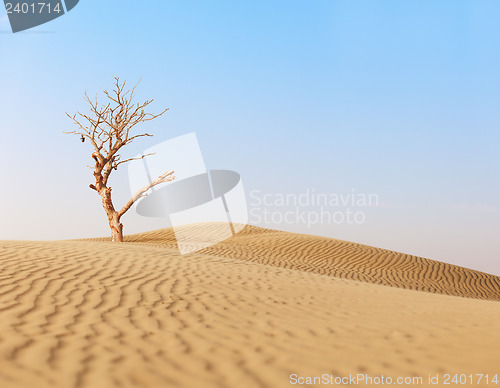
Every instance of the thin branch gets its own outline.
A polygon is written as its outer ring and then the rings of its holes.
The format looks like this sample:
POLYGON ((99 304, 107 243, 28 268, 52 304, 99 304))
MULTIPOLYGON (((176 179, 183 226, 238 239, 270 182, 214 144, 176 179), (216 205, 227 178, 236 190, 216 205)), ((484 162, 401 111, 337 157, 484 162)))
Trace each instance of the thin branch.
POLYGON ((150 153, 148 154, 143 155, 140 157, 136 157, 127 159, 122 161, 116 162, 115 163, 113 166, 115 169, 120 165, 131 161, 144 159, 145 158, 149 156, 155 155, 157 153, 150 153))

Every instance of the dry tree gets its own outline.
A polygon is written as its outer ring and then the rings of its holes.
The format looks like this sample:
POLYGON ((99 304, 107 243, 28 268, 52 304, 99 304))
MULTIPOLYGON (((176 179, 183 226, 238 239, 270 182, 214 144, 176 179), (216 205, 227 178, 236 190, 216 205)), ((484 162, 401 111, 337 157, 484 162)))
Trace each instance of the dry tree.
POLYGON ((144 158, 154 154, 147 154, 140 157, 121 160, 120 150, 138 138, 153 136, 147 133, 134 134, 133 130, 138 124, 156 119, 164 114, 168 108, 158 114, 147 113, 143 110, 155 100, 147 100, 142 103, 134 103, 136 84, 132 89, 125 90, 126 81, 121 82, 119 77, 114 77, 114 86, 112 92, 103 91, 106 99, 106 104, 100 104, 97 97, 92 101, 85 92, 85 99, 91 109, 89 114, 78 113, 72 116, 66 113, 69 118, 78 126, 78 130, 63 133, 79 135, 82 142, 88 140, 93 148, 92 158, 94 165, 89 167, 93 170, 95 182, 88 186, 99 194, 102 200, 102 205, 105 211, 111 231, 112 241, 123 242, 123 226, 121 222, 122 217, 138 199, 146 195, 147 191, 153 187, 162 183, 174 180, 173 171, 167 171, 154 180, 149 184, 136 192, 121 209, 116 209, 113 203, 111 192, 112 188, 108 186, 109 178, 113 171, 117 170, 120 165, 135 160, 144 158))

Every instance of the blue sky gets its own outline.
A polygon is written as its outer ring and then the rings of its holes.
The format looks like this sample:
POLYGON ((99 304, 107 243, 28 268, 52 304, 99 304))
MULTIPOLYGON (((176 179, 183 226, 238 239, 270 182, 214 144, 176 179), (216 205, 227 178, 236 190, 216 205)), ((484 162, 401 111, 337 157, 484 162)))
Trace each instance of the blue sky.
MULTIPOLYGON (((0 196, 0 239, 54 239, 109 234, 99 199, 87 186, 91 181, 87 148, 61 132, 72 128, 64 113, 84 110, 83 91, 93 94, 110 86, 112 73, 132 82, 142 78, 139 97, 155 99, 153 109, 171 108, 165 116, 146 127, 156 137, 131 145, 129 156, 163 140, 195 130, 209 168, 233 169, 241 174, 248 194, 254 189, 264 193, 302 193, 308 189, 323 193, 377 193, 381 205, 366 210, 366 222, 361 225, 266 225, 273 228, 334 237, 405 252, 500 274, 498 235, 500 231, 500 129, 500 3, 496 1, 261 1, 154 1, 149 3, 82 0, 74 10, 50 23, 23 33, 11 34, 3 9, 0 14, 1 89, 0 98, 0 174, 4 186, 0 196)), ((132 214, 123 220, 128 233, 162 226, 132 214)), ((118 202, 129 196, 126 171, 120 171, 113 182, 118 202)))

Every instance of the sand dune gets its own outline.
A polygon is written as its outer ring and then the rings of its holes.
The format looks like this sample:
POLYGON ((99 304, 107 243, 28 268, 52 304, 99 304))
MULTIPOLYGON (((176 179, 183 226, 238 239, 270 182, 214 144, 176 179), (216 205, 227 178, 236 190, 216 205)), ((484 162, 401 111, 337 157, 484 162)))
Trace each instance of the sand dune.
POLYGON ((248 228, 240 235, 201 252, 183 256, 178 255, 171 231, 160 231, 131 236, 126 244, 114 244, 104 240, 47 242, 0 242, 0 387, 289 387, 289 375, 316 376, 326 373, 342 376, 359 373, 375 376, 423 376, 425 382, 429 373, 500 373, 500 303, 476 298, 497 299, 500 292, 499 279, 491 275, 342 241, 248 228), (416 292, 403 287, 435 292, 416 292), (436 293, 467 296, 463 298, 436 293))
MULTIPOLYGON (((214 246, 204 249, 203 253, 221 257, 232 258, 285 268, 293 269, 366 282, 441 294, 500 301, 500 277, 461 267, 423 258, 345 241, 322 237, 297 234, 248 226, 237 235, 214 246)), ((127 241, 171 248, 176 248, 175 236, 171 228, 126 237, 127 241)), ((203 234, 203 228, 194 228, 194 233, 203 234)))

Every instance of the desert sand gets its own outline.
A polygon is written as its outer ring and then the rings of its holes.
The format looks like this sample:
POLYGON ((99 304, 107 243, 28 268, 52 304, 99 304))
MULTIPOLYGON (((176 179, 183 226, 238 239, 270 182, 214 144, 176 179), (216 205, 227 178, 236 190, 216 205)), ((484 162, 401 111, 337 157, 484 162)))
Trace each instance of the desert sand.
MULTIPOLYGON (((365 374, 370 376, 423 377, 423 386, 445 386, 427 384, 428 375, 487 373, 491 376, 500 372, 500 278, 448 264, 338 240, 246 227, 241 233, 219 244, 189 255, 179 256, 172 230, 168 229, 130 236, 121 244, 102 239, 48 242, 0 241, 0 387, 154 387, 291 387, 289 375, 306 376, 365 374)), ((460 386, 499 386, 481 383, 460 386)))

